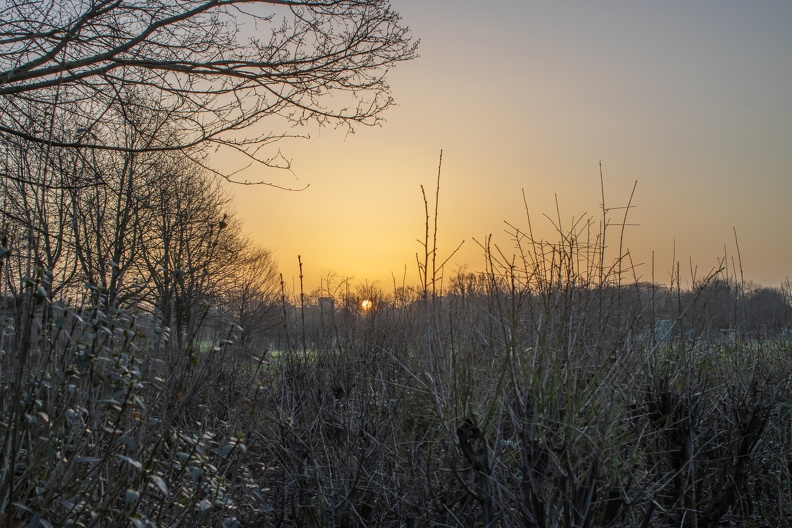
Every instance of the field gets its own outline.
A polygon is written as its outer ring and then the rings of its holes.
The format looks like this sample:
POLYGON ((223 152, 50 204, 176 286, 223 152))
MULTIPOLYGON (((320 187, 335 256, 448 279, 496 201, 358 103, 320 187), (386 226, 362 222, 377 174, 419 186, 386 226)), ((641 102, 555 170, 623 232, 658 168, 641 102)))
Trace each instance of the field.
POLYGON ((687 288, 630 280, 621 258, 604 265, 603 232, 594 241, 579 241, 579 232, 567 233, 556 243, 534 241, 516 229, 517 258, 506 262, 495 248, 485 248, 489 266, 485 273, 456 275, 443 284, 427 234, 423 287, 385 293, 369 286, 336 298, 283 294, 271 329, 254 340, 235 324, 205 323, 179 340, 143 311, 29 302, 5 323, 2 364, 2 446, 7 462, 1 476, 5 526, 327 526, 791 526, 792 520, 792 395, 790 391, 790 307, 785 290, 750 287, 722 268, 687 288))
POLYGON ((709 251, 719 225, 739 225, 758 255, 757 278, 778 282, 791 255, 782 227, 789 224, 789 88, 792 84, 787 6, 711 10, 701 5, 554 5, 353 0, 14 0, 0 11, 0 528, 349 527, 701 528, 727 526, 792 528, 792 282, 759 285, 745 278, 738 240, 704 273, 674 250, 670 270, 628 248, 637 181, 624 205, 607 204, 601 161, 596 213, 562 218, 560 207, 535 224, 526 197, 546 205, 555 184, 578 199, 593 192, 583 169, 596 159, 620 157, 614 176, 638 174, 650 183, 646 220, 652 243, 683 228, 697 251, 709 251), (507 220, 474 246, 482 258, 438 250, 441 153, 434 196, 427 197, 422 166, 438 141, 448 142, 455 189, 448 238, 492 230, 493 215, 515 217, 503 204, 523 185, 524 220, 507 220), (412 283, 389 286, 326 275, 305 277, 301 252, 313 269, 344 267, 377 277, 405 250, 412 261, 408 193, 420 186, 423 202, 412 283), (426 63, 394 78, 394 68, 419 59, 419 41, 395 4, 426 30, 426 63), (388 111, 394 129, 379 133, 388 111), (390 83, 407 97, 398 105, 390 83))

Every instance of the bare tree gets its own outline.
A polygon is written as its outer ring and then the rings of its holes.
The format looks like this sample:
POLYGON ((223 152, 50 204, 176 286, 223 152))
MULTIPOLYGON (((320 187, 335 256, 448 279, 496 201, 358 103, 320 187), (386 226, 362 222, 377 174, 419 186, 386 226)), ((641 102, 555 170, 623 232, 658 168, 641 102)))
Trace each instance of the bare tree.
POLYGON ((217 181, 212 181, 205 172, 183 157, 181 162, 163 168, 160 181, 167 182, 152 189, 148 199, 152 214, 148 215, 138 243, 140 247, 139 274, 149 290, 148 295, 157 321, 175 331, 177 348, 183 350, 184 344, 193 340, 220 288, 227 282, 247 242, 240 234, 240 224, 229 215, 230 200, 222 191, 217 181))
POLYGON ((73 249, 70 243, 70 233, 72 229, 71 206, 72 194, 69 187, 76 177, 76 168, 79 164, 75 151, 65 150, 53 151, 46 146, 25 141, 18 138, 10 138, 0 142, 0 174, 12 174, 16 176, 0 178, 0 191, 2 195, 2 225, 8 247, 6 271, 3 282, 8 294, 17 296, 25 279, 33 276, 37 267, 49 270, 49 279, 40 284, 49 299, 62 295, 64 288, 73 282, 76 269, 73 249))
POLYGON ((277 263, 271 251, 264 248, 252 246, 244 251, 233 268, 227 284, 223 285, 222 300, 224 310, 241 329, 239 339, 239 346, 244 349, 247 345, 258 346, 264 335, 280 323, 278 300, 280 295, 277 263))
POLYGON ((72 220, 73 226, 72 237, 80 270, 85 282, 95 289, 95 303, 103 297, 102 304, 108 307, 115 307, 135 297, 135 291, 126 287, 125 280, 129 272, 133 270, 140 247, 139 241, 148 215, 153 214, 147 206, 147 198, 153 188, 168 184, 151 155, 125 152, 104 156, 91 168, 105 184, 73 190, 72 220))
POLYGON ((313 121, 323 124, 376 124, 393 101, 384 75, 392 65, 416 57, 416 45, 387 0, 328 0, 306 1, 274 0, 30 0, 5 3, 0 26, 0 133, 53 147, 137 151, 176 150, 202 146, 223 146, 242 151, 256 161, 281 168, 289 164, 281 158, 267 157, 261 148, 291 134, 263 129, 262 119, 275 117, 283 129, 313 121), (127 124, 127 108, 134 114, 155 112, 167 118, 171 130, 179 130, 178 140, 154 126, 140 131, 145 137, 133 146, 119 141, 111 131, 127 124), (53 126, 64 114, 74 129, 70 132, 53 126))

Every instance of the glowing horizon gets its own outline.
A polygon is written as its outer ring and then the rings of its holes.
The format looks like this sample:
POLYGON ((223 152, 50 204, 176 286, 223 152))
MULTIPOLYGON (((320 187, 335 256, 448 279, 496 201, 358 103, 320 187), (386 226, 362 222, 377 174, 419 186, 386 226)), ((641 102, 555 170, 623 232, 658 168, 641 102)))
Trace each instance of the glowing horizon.
MULTIPOLYGON (((747 6, 738 2, 574 5, 458 2, 392 2, 421 41, 420 58, 388 74, 398 106, 387 111, 383 128, 359 128, 354 135, 333 129, 311 130, 310 141, 290 140, 277 145, 293 163, 294 174, 252 168, 253 175, 283 185, 311 185, 295 194, 264 187, 229 187, 245 229, 257 243, 274 250, 288 286, 296 285, 297 255, 302 255, 305 291, 315 290, 330 272, 391 291, 394 283, 419 284, 415 256, 425 229, 421 184, 432 202, 440 150, 444 150, 439 213, 439 260, 445 259, 463 239, 465 243, 446 269, 446 280, 463 266, 472 272, 484 269, 483 253, 476 243, 490 234, 503 250, 511 250, 503 221, 525 227, 525 211, 521 191, 525 192, 535 231, 553 241, 545 214, 555 217, 557 195, 563 221, 600 214, 599 161, 603 165, 607 207, 625 206, 636 179, 638 185, 629 220, 641 226, 628 228, 625 242, 644 280, 650 280, 653 254, 656 281, 667 284, 674 254, 681 264, 683 284, 691 279, 690 261, 702 277, 727 253, 730 269, 737 266, 736 229, 745 278, 776 287, 792 272, 792 245, 784 242, 784 226, 792 224, 792 211, 787 204, 792 193, 792 55, 792 37, 787 30, 792 6, 781 2, 747 6)), ((234 160, 213 160, 217 166, 233 166, 234 160)))

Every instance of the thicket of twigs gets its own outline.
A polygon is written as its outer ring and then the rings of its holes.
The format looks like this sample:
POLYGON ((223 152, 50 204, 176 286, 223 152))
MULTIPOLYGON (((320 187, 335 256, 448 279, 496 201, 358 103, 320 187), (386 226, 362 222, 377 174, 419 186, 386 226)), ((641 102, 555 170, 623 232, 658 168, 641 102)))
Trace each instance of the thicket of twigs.
POLYGON ((513 228, 514 258, 488 241, 481 243, 489 265, 485 273, 457 275, 444 284, 427 206, 427 230, 420 262, 424 286, 387 295, 371 287, 316 304, 302 295, 292 304, 283 295, 277 332, 267 338, 240 340, 244 330, 229 321, 213 333, 175 338, 168 327, 157 326, 144 308, 103 308, 102 291, 93 292, 83 306, 51 302, 42 283, 52 278, 42 267, 27 281, 22 300, 4 318, 0 378, 2 471, 0 475, 0 526, 513 526, 788 526, 792 524, 792 409, 788 298, 770 314, 757 319, 757 295, 725 267, 683 289, 677 271, 673 284, 663 287, 634 278, 620 228, 611 242, 608 214, 558 231, 558 241, 535 240, 530 224, 513 228), (360 295, 373 301, 369 310, 359 308, 360 295), (614 259, 606 256, 608 243, 620 248, 614 259))
POLYGON ((678 267, 665 287, 638 278, 622 240, 627 216, 602 204, 602 217, 564 226, 558 218, 553 242, 534 237, 530 221, 512 228, 514 252, 483 240, 486 272, 448 278, 437 250, 437 217, 427 204, 419 287, 385 293, 368 286, 355 293, 329 284, 315 298, 279 289, 272 253, 248 244, 221 188, 209 176, 208 147, 227 148, 271 169, 289 169, 284 157, 261 149, 295 132, 265 132, 251 127, 272 118, 283 124, 375 125, 393 102, 384 72, 416 56, 416 44, 388 1, 307 2, 259 10, 250 1, 163 1, 153 2, 18 2, 8 6, 0 33, 0 192, 0 527, 387 526, 716 526, 720 524, 783 526, 791 525, 790 291, 748 288, 733 264, 683 284, 678 267), (245 23, 257 30, 256 37, 245 38, 245 23), (373 303, 362 311, 357 294, 373 303))

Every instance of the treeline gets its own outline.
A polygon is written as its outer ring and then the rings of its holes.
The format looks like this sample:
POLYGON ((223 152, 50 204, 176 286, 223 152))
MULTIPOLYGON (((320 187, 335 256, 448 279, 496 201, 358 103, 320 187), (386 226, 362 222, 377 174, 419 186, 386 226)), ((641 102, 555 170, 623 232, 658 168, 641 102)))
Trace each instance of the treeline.
POLYGON ((178 152, 140 153, 111 151, 54 149, 9 138, 1 145, 0 170, 15 177, 2 179, 3 295, 6 300, 6 315, 13 317, 15 328, 21 328, 27 312, 34 308, 42 311, 41 321, 45 326, 56 315, 53 306, 100 309, 107 313, 126 310, 141 314, 151 327, 172 329, 172 345, 182 350, 201 337, 208 322, 237 321, 252 329, 270 311, 277 292, 277 266, 271 253, 250 243, 233 213, 233 205, 214 176, 194 160, 178 152), (36 306, 26 305, 26 298, 36 306))
MULTIPOLYGON (((447 285, 434 299, 443 309, 443 317, 478 325, 482 350, 488 350, 497 345, 500 336, 495 336, 491 321, 500 316, 506 300, 519 306, 517 317, 528 321, 542 315, 547 320, 560 320, 562 325, 573 325, 576 330, 584 330, 585 311, 595 310, 605 315, 633 338, 648 346, 679 341, 690 343, 734 343, 738 341, 792 338, 792 295, 786 286, 775 288, 737 282, 724 276, 715 276, 703 284, 685 289, 639 281, 622 286, 572 285, 557 284, 552 292, 543 291, 535 285, 524 285, 518 292, 504 288, 503 277, 485 273, 461 273, 451 277, 447 285)), ((416 287, 402 287, 386 292, 376 284, 355 287, 346 280, 329 285, 303 296, 302 306, 297 295, 289 297, 279 318, 286 323, 274 325, 262 338, 261 345, 278 350, 293 348, 324 349, 339 344, 339 330, 388 313, 409 320, 422 311, 423 293, 416 287), (365 299, 371 301, 370 309, 360 306, 365 299)), ((545 335, 526 325, 522 330, 533 340, 545 335)))

